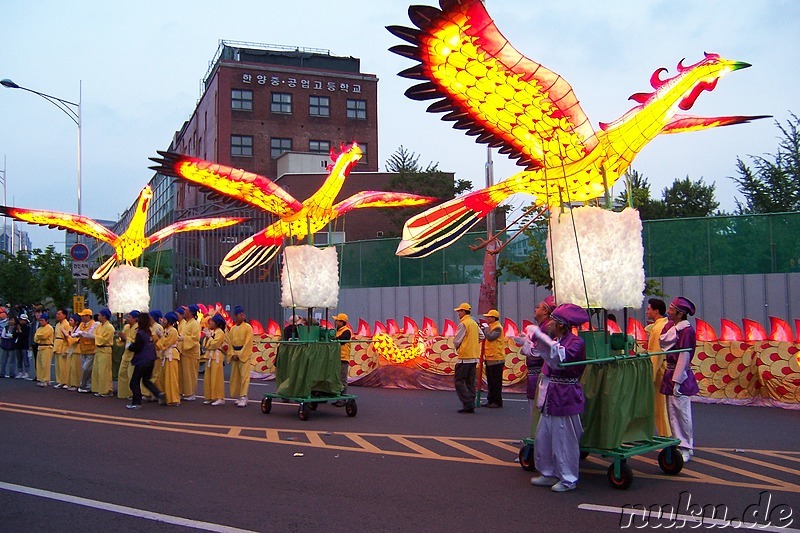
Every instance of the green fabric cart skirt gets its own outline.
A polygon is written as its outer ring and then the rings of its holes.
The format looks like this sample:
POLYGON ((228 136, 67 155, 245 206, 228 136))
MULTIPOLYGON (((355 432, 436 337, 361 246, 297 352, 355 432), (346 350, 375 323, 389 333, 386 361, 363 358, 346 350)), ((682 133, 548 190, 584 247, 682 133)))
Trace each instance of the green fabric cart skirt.
POLYGON ((281 396, 303 398, 311 396, 312 391, 328 394, 340 394, 342 390, 342 384, 340 378, 341 371, 340 348, 340 343, 336 342, 328 343, 303 343, 279 344, 276 362, 276 380, 278 385, 277 394, 281 396))
POLYGON ((581 446, 596 448, 615 449, 625 442, 652 439, 654 431, 654 389, 652 364, 648 357, 601 364, 587 364, 581 381, 586 399, 586 408, 581 418, 584 430, 581 446))

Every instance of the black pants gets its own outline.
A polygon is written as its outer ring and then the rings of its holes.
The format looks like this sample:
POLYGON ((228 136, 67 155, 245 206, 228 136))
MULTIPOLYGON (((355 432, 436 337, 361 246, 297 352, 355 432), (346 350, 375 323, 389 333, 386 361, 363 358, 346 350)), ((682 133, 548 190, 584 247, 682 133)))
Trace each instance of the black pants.
POLYGON ((457 363, 455 366, 454 379, 454 383, 457 394, 463 405, 467 409, 475 407, 476 389, 475 385, 476 371, 476 363, 457 363))
POLYGON ((487 400, 487 404, 496 404, 502 406, 502 378, 504 367, 503 361, 498 364, 494 364, 492 365, 486 364, 486 378, 488 387, 487 400))
POLYGON ((143 382, 145 386, 156 398, 160 397, 161 393, 155 385, 150 381, 154 367, 155 362, 154 361, 141 365, 135 365, 130 382, 130 387, 132 391, 132 405, 141 405, 142 401, 141 384, 143 382))

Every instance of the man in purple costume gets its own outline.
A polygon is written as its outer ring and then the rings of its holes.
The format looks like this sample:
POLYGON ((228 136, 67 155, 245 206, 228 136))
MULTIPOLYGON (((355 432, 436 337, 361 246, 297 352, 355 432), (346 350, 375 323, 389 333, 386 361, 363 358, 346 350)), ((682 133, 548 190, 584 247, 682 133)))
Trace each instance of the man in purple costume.
POLYGON ((685 297, 676 297, 671 303, 667 311, 669 322, 665 325, 660 340, 663 351, 680 350, 680 352, 666 354, 666 370, 661 385, 660 392, 667 396, 667 412, 673 437, 680 439, 679 449, 685 463, 693 456, 693 426, 690 397, 698 394, 699 390, 692 368, 691 361, 696 349, 696 333, 687 318, 696 312, 695 304, 685 297))
POLYGON ((583 365, 560 367, 561 362, 582 361, 586 359, 585 344, 581 338, 572 333, 572 329, 588 321, 589 317, 585 309, 573 304, 561 304, 552 311, 547 335, 536 325, 528 327, 530 341, 536 341, 533 352, 544 360, 545 366, 542 374, 539 394, 545 397, 538 400, 542 404, 542 412, 535 436, 535 465, 541 476, 530 479, 533 485, 550 487, 553 492, 566 492, 576 488, 578 479, 580 456, 579 443, 583 433, 580 416, 584 409, 585 399, 579 380, 583 372, 583 365))

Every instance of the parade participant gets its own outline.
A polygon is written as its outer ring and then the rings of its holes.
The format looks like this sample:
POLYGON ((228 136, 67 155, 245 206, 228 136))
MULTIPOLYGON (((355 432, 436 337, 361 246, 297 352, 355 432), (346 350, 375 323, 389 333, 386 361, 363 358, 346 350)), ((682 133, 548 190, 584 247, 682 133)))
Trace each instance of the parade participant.
POLYGON ((89 383, 92 377, 92 371, 96 349, 95 338, 95 331, 100 325, 93 320, 93 314, 91 309, 86 308, 79 313, 80 319, 80 323, 78 327, 71 335, 78 339, 78 345, 76 350, 79 352, 81 363, 81 374, 80 383, 77 389, 79 393, 90 393, 89 383))
POLYGON ((12 378, 16 376, 16 360, 13 346, 14 344, 13 331, 16 327, 16 321, 13 317, 9 318, 4 308, 0 308, 3 312, 0 312, 0 376, 6 378, 12 378))
MULTIPOLYGON (((666 396, 661 393, 660 389, 666 367, 665 355, 651 355, 650 359, 653 367, 654 379, 654 422, 657 435, 664 437, 671 437, 671 432, 666 407, 666 396)), ((645 330, 648 334, 647 352, 652 353, 661 352, 660 339, 664 327, 668 321, 666 317, 666 305, 663 300, 656 298, 650 298, 646 310, 646 317, 651 323, 646 326, 645 330)))
POLYGON ((299 340, 299 332, 298 328, 303 325, 305 325, 305 319, 301 317, 296 315, 292 315, 288 324, 284 327, 283 332, 283 336, 282 340, 299 340))
POLYGON ((114 397, 113 384, 113 365, 112 350, 115 334, 115 330, 110 321, 111 313, 108 308, 102 308, 98 314, 98 320, 99 324, 94 333, 95 337, 95 355, 92 370, 91 389, 95 396, 100 397, 114 397))
POLYGON ((688 316, 692 316, 696 311, 695 304, 685 297, 676 297, 669 306, 667 313, 669 320, 660 338, 662 351, 680 350, 680 352, 666 354, 666 368, 660 389, 661 393, 667 396, 667 411, 672 435, 680 441, 679 449, 684 461, 688 462, 693 455, 693 423, 690 397, 698 394, 699 390, 691 363, 696 347, 696 337, 695 330, 688 321, 688 316))
MULTIPOLYGON (((158 341, 164 336, 164 328, 161 322, 163 318, 162 312, 158 309, 154 309, 149 312, 151 320, 150 329, 153 337, 153 341, 156 345, 156 360, 151 378, 151 381, 161 390, 163 390, 163 383, 160 377, 162 366, 163 354, 158 347, 158 341)), ((150 392, 144 389, 143 394, 144 401, 151 402, 157 401, 158 399, 148 393, 150 392)))
POLYGON ((53 354, 54 338, 54 329, 48 322, 49 318, 47 313, 39 313, 38 326, 34 334, 34 343, 38 346, 36 361, 37 365, 36 372, 37 385, 41 387, 45 387, 49 386, 51 379, 51 367, 53 354))
POLYGON ((185 321, 182 328, 179 326, 179 349, 181 353, 180 363, 181 375, 181 390, 184 401, 195 401, 196 395, 199 367, 200 349, 200 325, 196 318, 200 307, 195 305, 191 305, 186 308, 183 316, 185 321))
POLYGON ((470 316, 471 306, 467 303, 463 303, 453 310, 458 313, 459 323, 454 340, 454 344, 459 361, 455 366, 454 377, 454 384, 459 399, 462 403, 462 408, 457 411, 460 413, 474 413, 476 393, 475 381, 476 377, 476 369, 480 356, 480 342, 483 337, 483 333, 474 319, 470 316))
POLYGON ((56 324, 54 328, 54 346, 55 372, 56 382, 53 388, 68 388, 69 369, 68 364, 68 351, 69 345, 67 339, 70 334, 70 325, 67 318, 68 314, 66 309, 57 309, 56 316, 56 324))
POLYGON ((69 316, 68 321, 70 328, 69 334, 65 339, 67 343, 68 379, 68 391, 77 391, 79 387, 82 375, 82 362, 80 350, 78 345, 80 337, 75 335, 79 328, 81 323, 81 317, 74 313, 69 316))
POLYGON ((227 333, 228 343, 228 361, 231 366, 230 379, 230 391, 231 397, 236 398, 236 407, 247 407, 251 367, 250 359, 253 351, 253 329, 246 320, 245 312, 242 306, 235 306, 233 312, 234 324, 227 333))
MULTIPOLYGON (((528 371, 526 395, 529 401, 529 405, 531 410, 531 436, 535 436, 541 413, 540 409, 537 405, 540 377, 542 373, 543 365, 543 359, 533 355, 534 346, 539 341, 535 340, 531 341, 525 338, 525 342, 522 347, 521 353, 526 356, 526 366, 528 371)), ((534 319, 538 326, 543 331, 548 331, 549 323, 551 319, 551 313, 556 308, 555 298, 551 295, 543 299, 537 306, 534 311, 534 319)))
POLYGON ((180 392, 180 353, 177 348, 178 342, 178 333, 176 327, 180 317, 174 312, 169 312, 164 315, 163 322, 166 324, 163 337, 158 340, 155 347, 162 352, 162 368, 160 374, 160 381, 157 387, 165 393, 167 406, 179 406, 181 397, 180 392))
POLYGON ((484 355, 487 386, 487 402, 481 406, 491 408, 503 408, 502 391, 502 381, 505 364, 505 357, 506 341, 500 320, 499 311, 492 309, 483 315, 488 323, 482 328, 485 338, 485 346, 484 355))
POLYGON ((150 380, 156 357, 156 352, 150 329, 151 321, 150 314, 140 313, 137 320, 138 328, 130 348, 134 355, 131 362, 134 368, 129 385, 132 391, 132 402, 125 407, 129 409, 140 409, 142 405, 142 395, 141 388, 142 384, 156 397, 160 399, 162 405, 166 405, 166 396, 160 391, 155 386, 150 380))
POLYGON ((216 406, 224 404, 224 379, 223 368, 224 356, 221 350, 226 339, 225 330, 225 319, 219 314, 215 314, 208 323, 208 329, 204 331, 205 335, 203 343, 206 357, 206 368, 204 376, 204 386, 205 404, 216 406))
MULTIPOLYGON (((336 328, 335 339, 340 342, 340 358, 341 364, 340 379, 343 387, 341 393, 342 395, 347 394, 348 376, 350 364, 351 348, 350 340, 352 339, 352 330, 348 323, 348 316, 343 313, 333 316, 334 324, 336 328)), ((345 405, 344 400, 338 400, 331 405, 341 407, 345 405)))
POLYGON ((125 316, 125 324, 118 336, 118 344, 124 346, 124 350, 121 359, 118 371, 118 384, 117 397, 121 399, 129 399, 133 396, 129 385, 133 370, 131 363, 134 354, 130 350, 130 345, 134 341, 138 327, 137 323, 140 312, 137 310, 132 310, 125 316))
POLYGON ((561 367, 560 363, 586 360, 585 342, 572 332, 572 328, 579 326, 589 320, 587 312, 579 306, 570 303, 560 305, 552 311, 547 334, 535 325, 528 326, 529 338, 537 341, 534 352, 544 360, 546 369, 541 378, 538 402, 541 406, 542 413, 536 432, 534 458, 537 470, 542 474, 530 480, 533 485, 550 487, 555 492, 563 492, 575 489, 578 482, 580 454, 579 443, 583 433, 580 416, 584 409, 585 398, 579 380, 583 372, 583 365, 561 367))
POLYGON ((29 356, 30 342, 30 326, 27 314, 23 312, 19 315, 14 333, 14 349, 16 353, 18 372, 15 378, 30 380, 31 365, 29 356))

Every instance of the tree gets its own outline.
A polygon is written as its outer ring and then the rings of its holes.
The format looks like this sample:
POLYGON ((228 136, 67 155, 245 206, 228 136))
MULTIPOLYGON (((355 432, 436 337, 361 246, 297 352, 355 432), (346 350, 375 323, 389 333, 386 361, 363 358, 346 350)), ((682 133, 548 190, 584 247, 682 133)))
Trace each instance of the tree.
POLYGON ((650 184, 648 180, 641 174, 635 170, 629 169, 624 176, 626 187, 616 198, 616 203, 621 206, 619 210, 623 209, 632 203, 633 207, 638 210, 642 220, 652 220, 665 218, 666 212, 664 202, 651 198, 650 184))
POLYGON ((26 251, 19 251, 14 255, 2 250, 2 268, 0 268, 0 294, 6 303, 21 304, 29 304, 40 300, 40 286, 34 272, 34 267, 31 261, 30 253, 26 251))
MULTIPOLYGON (((473 184, 466 180, 451 180, 450 174, 438 170, 438 163, 429 163, 424 169, 419 162, 419 156, 401 145, 397 150, 386 162, 386 171, 396 173, 389 181, 389 190, 403 192, 410 192, 421 195, 434 197, 443 201, 450 199, 471 189, 473 184)), ((429 205, 412 208, 393 209, 389 215, 394 227, 392 232, 395 236, 399 235, 406 220, 430 207, 429 205)))
POLYGON ((715 200, 715 184, 705 184, 702 178, 695 182, 688 177, 682 180, 676 179, 671 187, 663 189, 662 195, 665 212, 664 218, 710 217, 719 207, 719 202, 715 200))
POLYGON ((33 264, 39 271, 38 278, 42 299, 51 299, 55 308, 70 307, 74 286, 74 282, 71 270, 68 265, 66 256, 56 252, 54 246, 50 245, 43 251, 38 249, 33 252, 33 264))
POLYGON ((744 203, 736 199, 737 208, 736 214, 791 212, 800 210, 800 119, 793 113, 785 126, 776 121, 776 125, 782 134, 777 153, 764 156, 750 156, 753 169, 737 157, 737 172, 740 176, 729 178, 736 182, 738 191, 744 195, 744 203))

